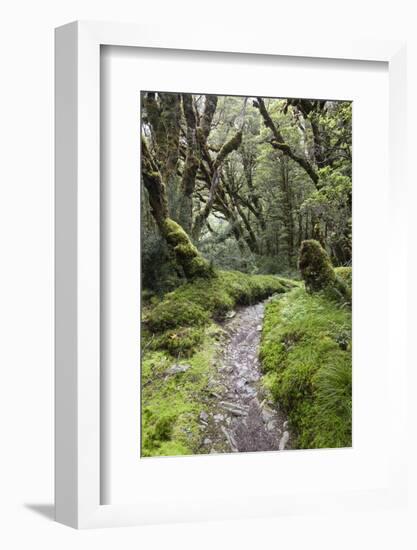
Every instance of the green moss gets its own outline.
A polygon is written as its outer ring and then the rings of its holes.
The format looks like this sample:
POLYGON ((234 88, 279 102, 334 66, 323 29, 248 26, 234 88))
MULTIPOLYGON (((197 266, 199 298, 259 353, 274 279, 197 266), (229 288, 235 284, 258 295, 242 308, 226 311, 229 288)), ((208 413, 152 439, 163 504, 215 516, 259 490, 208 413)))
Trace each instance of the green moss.
POLYGON ((168 243, 174 246, 181 244, 188 245, 189 243, 189 239, 186 233, 179 224, 177 224, 173 219, 167 218, 164 223, 164 228, 166 236, 168 243))
MULTIPOLYGON (((152 333, 161 333, 172 330, 175 335, 176 331, 185 327, 198 327, 208 324, 210 320, 224 317, 225 313, 237 305, 255 303, 275 293, 283 293, 295 285, 292 281, 271 275, 258 275, 252 276, 237 272, 219 272, 216 277, 208 278, 199 278, 180 287, 168 294, 154 307, 147 307, 143 314, 143 320, 148 330, 152 333)), ((165 349, 173 349, 165 343, 161 346, 165 349)), ((165 334, 164 339, 170 338, 171 334, 165 334)))
POLYGON ((166 350, 174 356, 188 357, 192 355, 198 346, 202 341, 204 337, 204 329, 191 327, 182 327, 175 330, 170 330, 165 332, 153 340, 150 345, 151 349, 162 349, 166 350))
POLYGON ((324 294, 310 294, 300 288, 272 301, 266 308, 260 355, 265 374, 262 381, 279 405, 287 411, 291 424, 297 435, 296 445, 300 448, 341 447, 351 445, 351 313, 349 309, 340 307, 334 300, 329 300, 324 294))
POLYGON ((145 456, 194 454, 198 451, 201 441, 201 435, 199 423, 199 414, 208 398, 208 382, 213 373, 213 364, 215 352, 214 340, 213 336, 216 331, 216 327, 210 326, 205 329, 204 344, 200 350, 187 360, 188 370, 175 374, 167 374, 168 369, 173 365, 173 358, 163 352, 147 351, 142 358, 141 380, 142 418, 142 431, 141 456, 145 456))
POLYGON ((190 280, 200 277, 211 278, 215 273, 210 265, 200 254, 197 249, 192 243, 187 234, 178 223, 169 218, 164 221, 163 230, 166 240, 173 250, 176 256, 178 263, 183 267, 186 277, 190 280))
POLYGON ((299 268, 307 290, 311 292, 325 292, 328 297, 337 300, 341 299, 347 303, 351 303, 351 290, 345 282, 343 278, 336 274, 328 255, 319 242, 315 240, 307 240, 302 242, 300 250, 299 261, 299 268))
POLYGON ((194 279, 198 277, 209 278, 214 277, 215 273, 213 268, 203 257, 199 256, 195 256, 190 260, 185 269, 186 274, 189 279, 194 279))
POLYGON ((181 300, 176 299, 175 292, 170 294, 155 307, 150 310, 145 318, 148 328, 153 332, 160 332, 182 326, 194 325, 202 325, 208 322, 209 317, 207 312, 199 305, 193 301, 185 299, 181 300))
POLYGON ((341 279, 351 288, 352 286, 352 267, 336 267, 334 270, 337 276, 341 279))
POLYGON ((191 259, 195 257, 196 257, 195 248, 193 245, 189 244, 178 244, 174 249, 177 255, 184 259, 191 259))
POLYGON ((314 240, 307 240, 302 242, 300 250, 299 261, 299 268, 307 289, 315 292, 323 290, 334 283, 336 277, 329 257, 318 241, 314 240))

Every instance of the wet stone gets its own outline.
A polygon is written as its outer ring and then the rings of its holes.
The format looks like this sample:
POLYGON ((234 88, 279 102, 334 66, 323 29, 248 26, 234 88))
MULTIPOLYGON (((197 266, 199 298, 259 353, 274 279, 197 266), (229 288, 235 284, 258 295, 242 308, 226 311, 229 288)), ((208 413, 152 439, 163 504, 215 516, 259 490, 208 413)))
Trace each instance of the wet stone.
POLYGON ((168 375, 174 375, 174 374, 186 372, 187 370, 191 368, 191 365, 183 364, 174 364, 164 372, 168 375))
POLYGON ((277 422, 274 420, 270 420, 267 424, 267 428, 269 431, 273 431, 275 429, 277 422))
POLYGON ((279 449, 280 451, 284 450, 287 443, 288 443, 289 437, 289 433, 288 431, 284 431, 279 443, 279 449))
POLYGON ((265 408, 263 408, 262 411, 262 417, 265 423, 266 422, 267 422, 274 418, 275 414, 275 412, 269 409, 265 408))
POLYGON ((217 367, 218 376, 209 382, 212 389, 222 386, 222 390, 216 389, 210 407, 213 413, 209 434, 214 443, 210 452, 242 452, 282 450, 288 447, 290 440, 287 423, 283 426, 285 419, 275 405, 263 394, 259 381, 261 374, 258 351, 262 330, 264 303, 243 307, 227 314, 223 325, 224 335, 221 358, 217 367))

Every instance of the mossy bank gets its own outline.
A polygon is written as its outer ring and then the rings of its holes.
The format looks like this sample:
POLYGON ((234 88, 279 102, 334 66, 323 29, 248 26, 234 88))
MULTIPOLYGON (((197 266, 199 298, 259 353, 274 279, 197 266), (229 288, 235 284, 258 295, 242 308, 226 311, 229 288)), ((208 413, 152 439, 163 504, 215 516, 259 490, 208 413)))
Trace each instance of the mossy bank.
MULTIPOLYGON (((297 436, 292 447, 301 448, 322 448, 347 447, 351 446, 352 375, 351 360, 351 309, 328 297, 325 293, 310 293, 302 288, 296 288, 285 295, 274 299, 267 305, 262 336, 260 355, 264 373, 263 383, 279 406, 283 408, 288 415, 291 426, 297 436)), ((347 283, 350 279, 349 268, 344 268, 343 274, 339 273, 347 283)))

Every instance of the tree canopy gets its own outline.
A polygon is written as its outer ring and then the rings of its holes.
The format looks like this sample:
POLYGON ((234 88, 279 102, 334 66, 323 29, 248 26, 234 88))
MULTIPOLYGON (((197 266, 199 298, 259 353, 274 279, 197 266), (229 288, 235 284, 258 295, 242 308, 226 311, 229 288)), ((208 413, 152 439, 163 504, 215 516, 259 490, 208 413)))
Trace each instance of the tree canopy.
POLYGON ((313 239, 319 242, 335 266, 346 266, 351 264, 351 212, 352 198, 351 135, 351 102, 342 101, 301 99, 283 99, 178 93, 143 92, 141 96, 142 180, 143 284, 152 288, 175 285, 173 278, 192 278, 196 276, 213 276, 212 266, 252 273, 269 273, 292 274, 297 268, 298 252, 303 241, 313 239))

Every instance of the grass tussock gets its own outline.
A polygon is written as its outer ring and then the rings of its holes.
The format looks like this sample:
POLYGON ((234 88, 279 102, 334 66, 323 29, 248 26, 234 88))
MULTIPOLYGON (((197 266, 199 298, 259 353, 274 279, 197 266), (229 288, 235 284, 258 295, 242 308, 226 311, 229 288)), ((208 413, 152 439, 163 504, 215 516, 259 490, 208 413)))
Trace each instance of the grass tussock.
POLYGON ((290 422, 297 435, 296 447, 301 448, 351 447, 351 417, 352 395, 351 354, 351 311, 322 294, 309 294, 302 287, 272 301, 266 308, 260 354, 265 375, 264 382, 274 398, 288 413, 290 422))

